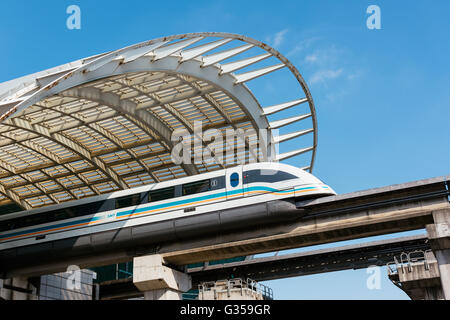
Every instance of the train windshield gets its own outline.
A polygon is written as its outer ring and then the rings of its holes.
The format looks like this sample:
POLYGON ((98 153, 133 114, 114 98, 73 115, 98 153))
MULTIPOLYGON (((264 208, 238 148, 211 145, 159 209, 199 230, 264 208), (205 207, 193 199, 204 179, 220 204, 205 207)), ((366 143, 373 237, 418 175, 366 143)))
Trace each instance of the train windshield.
POLYGON ((292 174, 282 171, 278 170, 266 169, 258 169, 256 170, 251 170, 244 172, 245 183, 253 183, 260 182, 271 183, 283 181, 293 179, 298 179, 298 177, 292 174))

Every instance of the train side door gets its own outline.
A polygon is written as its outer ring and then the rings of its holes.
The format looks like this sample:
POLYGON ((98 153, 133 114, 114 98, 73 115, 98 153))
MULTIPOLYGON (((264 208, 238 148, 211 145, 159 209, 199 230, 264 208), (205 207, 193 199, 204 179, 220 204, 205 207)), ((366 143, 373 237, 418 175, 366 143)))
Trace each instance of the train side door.
POLYGON ((230 169, 226 169, 226 195, 227 199, 231 199, 241 197, 244 195, 243 180, 242 170, 243 166, 239 166, 239 167, 232 168, 230 169))

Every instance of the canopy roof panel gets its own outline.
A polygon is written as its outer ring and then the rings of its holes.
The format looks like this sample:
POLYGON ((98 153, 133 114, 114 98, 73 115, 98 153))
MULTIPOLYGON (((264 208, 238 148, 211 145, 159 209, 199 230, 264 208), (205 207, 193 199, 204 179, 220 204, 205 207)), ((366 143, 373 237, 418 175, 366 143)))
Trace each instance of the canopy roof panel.
MULTIPOLYGON (((312 170, 317 142, 317 127, 313 101, 305 82, 292 64, 274 49, 258 41, 243 36, 221 33, 197 33, 160 38, 115 51, 88 58, 0 84, 0 214, 23 209, 34 208, 210 171, 236 165, 217 152, 226 147, 223 143, 214 144, 214 159, 175 164, 170 157, 175 144, 171 137, 174 132, 183 130, 195 136, 196 125, 200 120, 203 132, 212 129, 225 135, 226 129, 266 129, 269 133, 269 153, 272 160, 281 160, 303 153, 310 153, 310 161, 299 166, 312 170), (290 70, 300 85, 298 101, 281 101, 278 105, 262 106, 245 83, 260 77, 268 77, 272 72, 285 67, 290 70), (276 155, 274 145, 293 139, 307 139, 309 147, 276 155), (293 118, 271 121, 268 116, 307 102, 309 110, 293 118), (299 121, 309 121, 310 128, 275 137, 272 130, 299 121)), ((261 153, 250 148, 248 140, 245 146, 234 146, 234 160, 259 161, 261 153)), ((194 148, 212 151, 208 142, 200 141, 194 148)))

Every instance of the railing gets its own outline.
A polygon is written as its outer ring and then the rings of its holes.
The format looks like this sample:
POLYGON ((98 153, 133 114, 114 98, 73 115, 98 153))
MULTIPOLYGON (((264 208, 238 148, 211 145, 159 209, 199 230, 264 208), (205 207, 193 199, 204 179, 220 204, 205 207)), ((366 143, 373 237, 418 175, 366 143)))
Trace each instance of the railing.
POLYGON ((204 282, 199 285, 199 292, 202 294, 208 291, 213 291, 215 300, 217 297, 217 293, 227 292, 227 295, 230 296, 232 291, 240 290, 243 296, 244 290, 249 290, 257 294, 261 294, 262 298, 266 300, 273 300, 273 291, 271 288, 259 283, 256 281, 249 278, 245 280, 238 278, 233 279, 223 280, 207 282, 204 282))
POLYGON ((423 263, 426 270, 429 270, 429 257, 433 257, 432 250, 430 249, 425 251, 421 250, 416 250, 408 253, 404 252, 400 254, 399 258, 394 257, 394 261, 387 263, 387 269, 389 275, 394 275, 398 274, 398 270, 401 268, 404 273, 406 268, 408 272, 412 272, 412 264, 419 263, 423 263))
POLYGON ((247 283, 251 289, 257 292, 261 293, 265 300, 273 300, 273 292, 272 288, 271 288, 253 280, 249 278, 247 278, 247 283))

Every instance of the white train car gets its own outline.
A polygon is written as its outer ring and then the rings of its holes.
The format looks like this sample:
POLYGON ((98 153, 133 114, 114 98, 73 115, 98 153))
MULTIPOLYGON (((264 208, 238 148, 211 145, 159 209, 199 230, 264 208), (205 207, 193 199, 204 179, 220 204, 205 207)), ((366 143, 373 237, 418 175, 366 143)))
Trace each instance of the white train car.
POLYGON ((336 194, 331 188, 312 175, 298 168, 286 164, 268 163, 255 163, 126 190, 51 206, 0 216, 0 260, 4 257, 12 258, 22 254, 18 248, 25 247, 35 248, 37 253, 44 250, 65 251, 84 247, 121 245, 132 242, 139 243, 164 242, 172 239, 198 235, 208 232, 218 232, 225 229, 232 230, 254 224, 276 222, 299 214, 294 201, 282 201, 313 198, 336 194))

